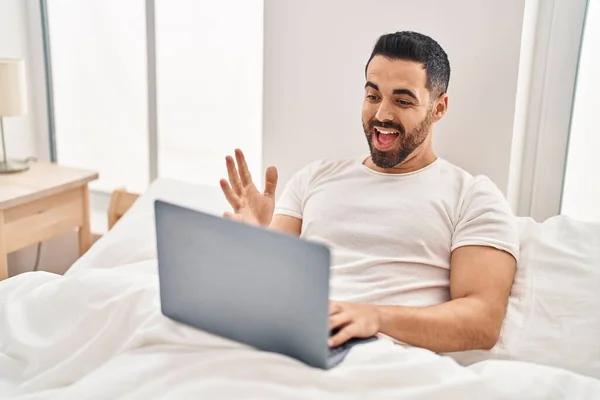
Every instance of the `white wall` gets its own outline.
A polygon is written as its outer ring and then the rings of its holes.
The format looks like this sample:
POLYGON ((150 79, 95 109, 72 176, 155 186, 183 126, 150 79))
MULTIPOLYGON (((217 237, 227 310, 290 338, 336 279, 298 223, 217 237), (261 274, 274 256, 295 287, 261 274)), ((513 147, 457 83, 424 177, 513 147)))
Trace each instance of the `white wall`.
POLYGON ((435 126, 434 144, 438 154, 473 173, 489 175, 505 194, 508 187, 521 35, 525 0, 499 1, 464 0, 419 2, 392 0, 313 0, 293 1, 265 0, 263 136, 263 162, 265 166, 273 164, 279 168, 281 181, 287 181, 293 173, 311 160, 323 157, 344 157, 367 154, 368 149, 360 123, 360 113, 364 81, 364 66, 379 35, 400 30, 414 30, 428 35, 437 40, 448 53, 452 70, 449 88, 449 110, 444 120, 435 126))

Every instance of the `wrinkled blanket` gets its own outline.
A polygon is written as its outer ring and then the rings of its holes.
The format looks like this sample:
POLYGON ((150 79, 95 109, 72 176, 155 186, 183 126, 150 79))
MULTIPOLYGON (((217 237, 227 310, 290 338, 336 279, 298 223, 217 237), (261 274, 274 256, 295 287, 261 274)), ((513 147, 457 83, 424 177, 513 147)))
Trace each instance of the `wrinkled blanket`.
POLYGON ((600 399, 600 381, 560 369, 513 361, 488 360, 465 367, 456 363, 452 358, 421 349, 402 346, 383 340, 355 347, 343 363, 331 371, 313 369, 285 356, 264 352, 178 324, 163 316, 160 311, 156 260, 148 260, 108 269, 92 268, 63 276, 40 272, 22 274, 0 283, 0 397, 22 399, 59 399, 240 398, 275 399, 301 398, 332 399, 338 398, 453 399, 479 398, 494 399, 600 399))

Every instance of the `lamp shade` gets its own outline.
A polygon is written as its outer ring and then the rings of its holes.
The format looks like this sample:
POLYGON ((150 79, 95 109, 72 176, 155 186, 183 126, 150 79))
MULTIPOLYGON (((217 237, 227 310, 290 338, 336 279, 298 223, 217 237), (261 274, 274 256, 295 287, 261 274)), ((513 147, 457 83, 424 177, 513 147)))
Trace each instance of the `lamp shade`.
POLYGON ((17 116, 27 113, 27 105, 24 61, 19 59, 0 59, 0 117, 17 116))

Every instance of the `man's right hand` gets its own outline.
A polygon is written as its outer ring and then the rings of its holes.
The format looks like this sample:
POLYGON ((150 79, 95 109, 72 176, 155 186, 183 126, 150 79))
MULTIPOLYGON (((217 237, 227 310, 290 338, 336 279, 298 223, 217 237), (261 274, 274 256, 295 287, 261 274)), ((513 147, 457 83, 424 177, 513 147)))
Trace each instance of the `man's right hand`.
POLYGON ((221 179, 220 185, 228 201, 233 209, 234 213, 225 212, 223 217, 234 219, 239 221, 264 227, 268 227, 272 221, 275 204, 275 194, 278 176, 276 168, 272 166, 267 168, 265 176, 265 188, 263 193, 259 192, 254 184, 243 154, 241 150, 235 149, 235 163, 231 156, 226 156, 226 164, 228 172, 229 180, 221 179))

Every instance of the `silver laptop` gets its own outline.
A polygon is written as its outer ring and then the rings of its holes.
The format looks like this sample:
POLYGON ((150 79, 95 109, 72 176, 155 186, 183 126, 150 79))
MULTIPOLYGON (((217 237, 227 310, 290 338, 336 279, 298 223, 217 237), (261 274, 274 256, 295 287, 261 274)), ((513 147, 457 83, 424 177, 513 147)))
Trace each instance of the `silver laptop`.
POLYGON ((331 350, 327 344, 330 333, 328 324, 329 300, 330 252, 326 246, 283 234, 251 226, 157 200, 155 204, 155 211, 161 306, 163 314, 172 319, 199 329, 264 350, 284 354, 317 368, 328 369, 340 363, 353 345, 376 339, 355 339, 331 350))

